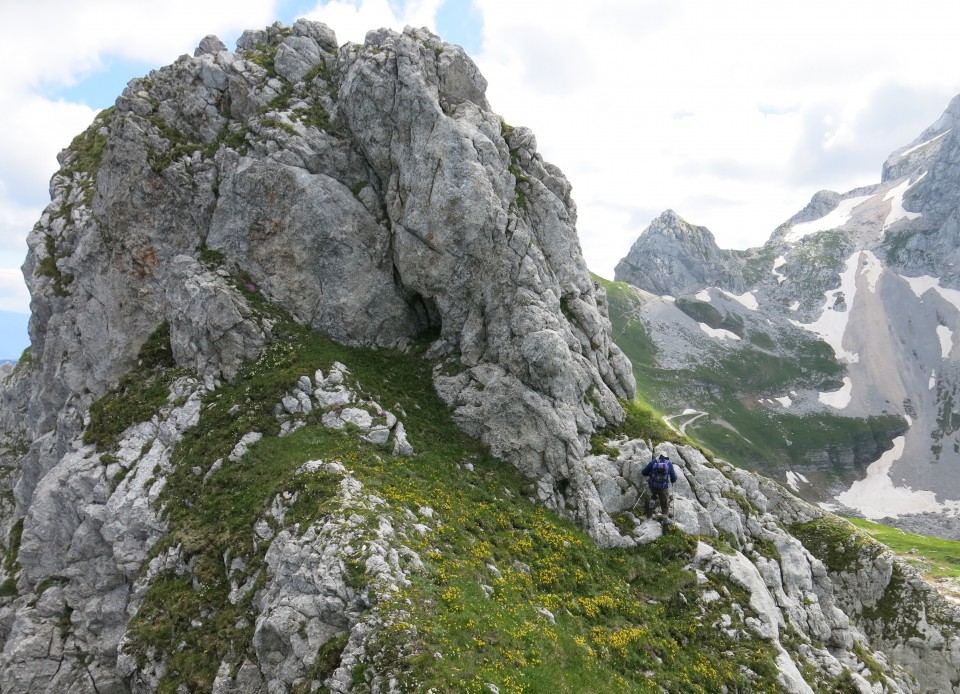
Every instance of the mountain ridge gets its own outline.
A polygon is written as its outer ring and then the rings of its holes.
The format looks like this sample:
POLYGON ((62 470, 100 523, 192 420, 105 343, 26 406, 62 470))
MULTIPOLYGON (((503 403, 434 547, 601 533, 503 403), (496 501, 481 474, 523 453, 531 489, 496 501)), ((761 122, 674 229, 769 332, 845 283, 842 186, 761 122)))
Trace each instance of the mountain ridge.
MULTIPOLYGON (((698 279, 704 258, 690 253, 673 273, 662 274, 655 294, 677 294, 678 308, 704 317, 707 306, 718 306, 715 292, 748 290, 752 307, 728 303, 728 322, 745 322, 759 331, 763 321, 780 333, 796 326, 828 344, 845 373, 841 387, 804 392, 785 383, 779 392, 743 391, 743 396, 777 418, 800 405, 802 413, 833 413, 853 417, 900 415, 908 425, 883 447, 902 451, 879 477, 892 480, 880 495, 891 502, 891 515, 884 521, 954 537, 953 501, 959 494, 951 471, 957 464, 951 401, 955 388, 952 336, 957 328, 955 299, 958 201, 954 192, 960 173, 954 163, 960 142, 955 130, 960 98, 953 99, 939 120, 909 144, 894 151, 884 163, 881 182, 843 193, 818 191, 806 207, 775 229, 764 246, 726 256, 733 267, 751 278, 747 286, 740 286, 715 273, 709 280, 680 285, 667 279, 681 273, 698 279)), ((853 466, 833 478, 827 496, 807 491, 817 501, 831 502, 855 482, 865 483, 863 466, 853 466)), ((637 240, 635 247, 669 244, 669 238, 652 227, 637 240)), ((647 271, 654 279, 622 277, 648 291, 654 284, 656 269, 652 264, 647 271)), ((783 359, 800 359, 781 340, 775 342, 783 359)), ((736 352, 743 348, 729 339, 725 344, 736 352)), ((656 328, 668 333, 675 322, 656 328)), ((718 326, 716 318, 702 325, 718 326)), ((680 397, 673 406, 686 406, 680 397)))

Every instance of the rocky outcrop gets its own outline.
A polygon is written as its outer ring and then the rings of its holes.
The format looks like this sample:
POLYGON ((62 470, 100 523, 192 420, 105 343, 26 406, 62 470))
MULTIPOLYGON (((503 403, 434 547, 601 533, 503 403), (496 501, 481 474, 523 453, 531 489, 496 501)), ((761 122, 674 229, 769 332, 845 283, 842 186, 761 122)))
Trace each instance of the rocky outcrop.
MULTIPOLYGON (((112 591, 107 602, 85 614, 50 663, 100 640, 97 662, 111 668, 128 608, 135 609, 134 575, 147 562, 142 553, 163 529, 155 518, 114 520, 114 507, 149 505, 156 470, 173 444, 169 435, 153 466, 135 466, 123 447, 117 464, 82 442, 90 407, 136 365, 142 347, 161 327, 168 332, 173 364, 196 374, 202 390, 213 390, 263 353, 274 323, 268 304, 346 344, 376 348, 402 348, 426 334, 434 341, 429 356, 444 360, 435 380, 461 425, 537 481, 542 501, 577 517, 602 544, 623 543, 581 462, 595 431, 624 419, 618 398, 633 398, 634 382, 629 363, 612 341, 602 294, 593 284, 579 249, 570 186, 559 170, 542 160, 530 130, 510 127, 488 108, 485 81, 464 51, 423 30, 371 31, 365 44, 338 46, 334 33, 324 25, 300 21, 244 33, 233 52, 214 37, 205 37, 193 55, 129 83, 122 96, 60 155, 61 168, 51 182, 51 203, 29 236, 24 273, 32 295, 32 361, 4 382, 3 436, 5 538, 23 532, 20 550, 23 588, 44 593, 43 610, 7 612, 3 630, 12 636, 4 666, 21 691, 48 686, 49 676, 34 681, 37 639, 51 639, 52 614, 68 614, 84 601, 101 604, 100 589, 112 591), (118 503, 112 481, 145 485, 118 503), (99 567, 92 582, 81 580, 91 565, 99 567), (59 521, 53 508, 74 509, 59 521)), ((338 406, 330 427, 368 427, 367 440, 389 442, 397 456, 415 452, 393 414, 346 407, 335 382, 289 393, 277 412, 288 434, 319 404, 338 406)), ((67 668, 58 677, 77 687, 84 677, 67 668)), ((93 675, 96 686, 114 686, 112 676, 93 675)), ((255 438, 241 440, 232 456, 238 459, 255 438)))
POLYGON ((166 530, 154 504, 170 469, 170 453, 185 431, 196 424, 205 388, 189 376, 173 384, 170 399, 184 400, 183 405, 164 407, 155 419, 129 428, 112 456, 103 455, 79 439, 40 481, 23 522, 18 551, 17 593, 25 596, 0 610, 4 647, 0 661, 0 678, 9 692, 125 690, 121 675, 116 668, 118 648, 133 610, 142 598, 147 582, 135 583, 153 545, 166 530), (85 659, 94 664, 89 669, 82 667, 85 659))
POLYGON ((601 541, 615 537, 608 519, 597 515, 592 490, 577 470, 592 431, 623 419, 616 397, 630 397, 634 386, 629 364, 612 341, 574 232, 575 214, 566 179, 537 155, 534 135, 524 128, 510 128, 486 109, 485 82, 462 51, 444 49, 429 36, 371 32, 364 50, 346 66, 339 102, 343 120, 376 176, 390 223, 394 265, 406 292, 416 297, 441 333, 433 354, 451 354, 456 376, 437 375, 437 384, 462 426, 551 489, 544 500, 559 508, 566 504, 557 486, 571 484, 577 515, 601 541), (407 66, 423 66, 405 77, 407 66))
POLYGON ((634 383, 629 364, 609 337, 609 322, 579 250, 569 182, 539 156, 532 132, 507 126, 485 101, 486 82, 463 51, 422 30, 370 32, 365 45, 338 46, 330 28, 301 20, 291 28, 277 25, 243 34, 234 53, 209 36, 192 56, 130 83, 120 98, 61 158, 62 168, 52 182, 54 199, 30 237, 31 252, 23 268, 33 295, 34 386, 31 405, 33 449, 17 488, 18 506, 25 510, 36 484, 80 428, 83 410, 133 364, 138 347, 160 323, 169 322, 175 361, 212 379, 233 377, 240 363, 260 355, 271 326, 252 316, 250 293, 279 305, 299 320, 347 344, 402 348, 421 333, 437 337, 431 353, 449 361, 437 383, 464 426, 544 485, 545 501, 562 508, 565 487, 576 513, 599 538, 614 538, 608 518, 596 515, 593 491, 575 470, 592 433, 624 417, 617 399, 632 397, 634 383))
MULTIPOLYGON (((586 457, 584 470, 598 490, 602 511, 619 517, 623 544, 655 543, 671 525, 700 540, 688 567, 697 580, 684 592, 693 602, 687 610, 718 604, 725 606, 713 627, 734 640, 760 638, 776 647, 779 686, 786 692, 813 692, 811 685, 843 674, 862 692, 879 682, 887 692, 952 692, 951 675, 960 665, 959 615, 892 556, 837 519, 796 498, 771 481, 722 463, 710 463, 695 448, 620 438, 605 441, 610 453, 586 457), (644 515, 642 465, 657 453, 669 453, 678 468, 671 521, 663 524, 644 515), (743 594, 742 600, 708 589, 716 575, 743 594), (912 606, 916 609, 880 609, 891 604, 912 606)), ((5 643, 0 662, 5 691, 154 691, 168 679, 171 653, 142 650, 137 633, 148 619, 130 627, 154 581, 187 582, 202 590, 201 567, 179 546, 150 551, 169 529, 156 503, 175 468, 171 453, 217 395, 187 376, 171 384, 170 401, 152 420, 128 428, 113 455, 105 455, 79 440, 36 489, 19 548, 18 597, 0 609, 5 643)), ((396 672, 378 665, 385 634, 405 634, 403 590, 416 575, 423 576, 431 538, 444 536, 443 512, 389 500, 357 479, 348 460, 306 460, 248 531, 255 555, 223 554, 231 606, 246 605, 236 626, 249 640, 246 647, 223 658, 212 684, 215 693, 289 689, 315 681, 340 694, 356 691, 359 678, 373 691, 393 691, 396 672), (318 520, 304 524, 293 518, 298 497, 312 482, 332 489, 318 520)), ((389 438, 403 436, 403 421, 380 405, 340 362, 295 380, 273 409, 282 439, 311 421, 361 438, 391 448, 389 438)), ((223 466, 240 462, 264 436, 252 431, 240 438, 228 458, 188 471, 201 486, 223 466)))
MULTIPOLYGON (((899 148, 889 155, 882 168, 882 182, 900 179, 919 169, 928 169, 935 160, 940 157, 942 150, 956 147, 956 137, 951 132, 960 120, 960 96, 956 96, 950 103, 939 119, 919 135, 909 144, 899 148)), ((929 197, 942 199, 942 195, 930 195, 929 197)), ((940 171, 930 173, 943 174, 943 167, 939 167, 940 171)))
POLYGON ((679 296, 706 286, 716 286, 740 293, 744 283, 738 262, 729 251, 723 251, 716 244, 713 234, 705 227, 689 224, 672 210, 667 210, 654 220, 633 245, 628 253, 615 267, 615 280, 629 283, 653 293, 679 296))

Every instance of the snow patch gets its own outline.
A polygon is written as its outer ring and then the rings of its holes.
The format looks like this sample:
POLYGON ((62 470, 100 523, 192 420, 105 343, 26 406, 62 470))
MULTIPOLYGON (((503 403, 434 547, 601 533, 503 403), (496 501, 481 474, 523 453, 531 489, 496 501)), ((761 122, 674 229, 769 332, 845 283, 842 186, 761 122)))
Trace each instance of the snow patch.
POLYGON ((789 310, 793 311, 797 311, 800 305, 800 301, 795 301, 790 305, 789 310))
POLYGON ((839 289, 831 290, 824 293, 825 301, 823 308, 823 312, 818 320, 813 323, 805 324, 791 319, 790 323, 814 333, 818 335, 833 348, 838 360, 847 363, 855 363, 859 361, 858 353, 847 352, 842 346, 842 341, 849 318, 849 309, 852 305, 856 292, 856 276, 860 251, 853 253, 846 262, 844 269, 840 276, 841 284, 839 289), (840 311, 833 308, 834 296, 839 292, 843 293, 848 310, 840 311))
POLYGON ((778 283, 782 283, 788 278, 777 270, 786 264, 786 260, 784 256, 780 256, 774 260, 774 264, 772 269, 772 273, 777 279, 778 283))
POLYGON ((891 225, 901 219, 913 220, 922 216, 921 213, 906 211, 903 206, 903 196, 912 185, 909 179, 903 182, 889 191, 883 200, 891 202, 891 209, 886 218, 881 228, 880 235, 891 225))
POLYGON ((780 403, 783 407, 788 408, 792 405, 792 399, 787 395, 783 396, 774 398, 774 400, 780 403))
POLYGON ((748 291, 741 295, 735 295, 725 290, 721 290, 722 293, 729 298, 738 302, 745 306, 747 308, 754 311, 758 310, 758 302, 752 292, 748 291))
POLYGON ((839 390, 831 392, 822 392, 818 395, 820 403, 839 409, 843 409, 847 407, 851 401, 852 391, 852 380, 848 377, 844 377, 843 381, 843 385, 839 390))
POLYGON ((722 339, 730 339, 738 341, 741 339, 739 336, 725 329, 714 329, 704 323, 699 323, 700 328, 711 337, 722 339))
POLYGON ((915 295, 920 299, 928 290, 932 289, 938 293, 942 298, 959 310, 960 310, 960 291, 952 289, 941 287, 939 278, 924 275, 917 277, 902 277, 910 286, 915 295))
POLYGON ((851 219, 854 208, 873 197, 871 194, 842 200, 835 209, 820 219, 794 225, 783 239, 788 242, 795 242, 807 235, 820 231, 835 229, 844 225, 851 219))
POLYGON ((899 155, 901 158, 942 138, 948 134, 953 129, 951 128, 940 134, 932 138, 910 148, 906 150, 899 155))
POLYGON ((934 390, 936 383, 936 370, 933 370, 929 379, 928 386, 928 390, 934 390))
POLYGON ((905 437, 901 436, 893 439, 893 448, 883 453, 881 457, 867 468, 865 479, 852 483, 849 490, 834 497, 840 503, 860 511, 867 519, 874 520, 921 512, 940 512, 945 508, 936 501, 936 494, 930 491, 914 490, 909 487, 896 487, 889 473, 892 464, 902 457, 905 446, 905 437))
POLYGON ((948 359, 953 347, 953 332, 949 327, 939 324, 936 330, 940 342, 941 348, 942 359, 948 359))
POLYGON ((697 299, 704 302, 711 302, 711 298, 709 290, 705 289, 697 293, 695 297, 697 299))
POLYGON ((809 484, 809 480, 804 475, 787 470, 785 474, 786 475, 787 485, 796 492, 799 492, 799 485, 801 481, 805 484, 809 484))

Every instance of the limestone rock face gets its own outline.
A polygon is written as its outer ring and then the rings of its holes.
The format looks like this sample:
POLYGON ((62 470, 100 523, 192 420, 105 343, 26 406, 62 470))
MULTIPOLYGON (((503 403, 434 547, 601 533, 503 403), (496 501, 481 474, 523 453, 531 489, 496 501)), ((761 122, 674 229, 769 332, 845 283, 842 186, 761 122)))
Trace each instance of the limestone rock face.
POLYGON ((265 338, 262 326, 253 318, 253 314, 242 295, 219 275, 204 269, 190 256, 177 256, 171 263, 171 284, 168 288, 168 303, 180 309, 171 316, 171 346, 174 358, 180 364, 189 365, 199 374, 223 375, 232 379, 241 364, 252 355, 257 354, 262 350, 265 338))
POLYGON ((113 457, 104 456, 78 439, 38 484, 23 522, 18 556, 20 592, 29 597, 0 609, 4 648, 0 657, 0 680, 9 692, 74 691, 129 691, 115 667, 118 649, 131 615, 142 598, 143 589, 136 583, 152 545, 164 534, 165 526, 153 504, 169 471, 170 452, 186 430, 197 423, 204 388, 195 378, 185 377, 171 387, 172 398, 183 401, 182 405, 168 405, 151 421, 138 424, 126 431, 113 457), (77 664, 85 657, 93 664, 89 673, 77 664))
MULTIPOLYGON (((618 423, 623 416, 615 397, 631 397, 634 386, 628 363, 613 343, 574 232, 575 214, 566 179, 538 156, 532 132, 505 127, 499 117, 487 110, 483 79, 462 51, 446 49, 424 33, 371 32, 364 50, 345 65, 339 105, 346 125, 382 187, 383 201, 392 231, 393 261, 400 280, 441 334, 433 353, 460 355, 452 361, 464 370, 452 378, 438 373, 437 383, 462 425, 529 474, 551 482, 571 481, 576 494, 594 495, 576 471, 590 433, 603 424, 618 423)), ((580 518, 590 517, 586 501, 576 496, 580 518)), ((601 535, 608 520, 587 521, 601 535)))
MULTIPOLYGON (((131 519, 131 535, 97 508, 114 503, 102 464, 80 441, 90 406, 136 364, 141 347, 161 325, 169 325, 171 357, 212 389, 261 354, 271 337, 271 322, 255 305, 266 301, 343 343, 374 348, 402 348, 424 333, 434 340, 428 356, 445 360, 435 380, 461 425, 538 481, 542 499, 556 508, 569 508, 602 543, 623 543, 581 462, 593 432, 624 417, 618 398, 633 398, 631 365, 611 340, 603 293, 594 286, 579 249, 570 185, 559 170, 542 160, 530 130, 509 126, 489 108, 485 80, 463 51, 424 30, 371 31, 364 45, 339 45, 330 27, 300 20, 243 33, 233 52, 214 36, 203 38, 195 53, 137 80, 60 157, 61 168, 51 181, 51 202, 28 238, 29 253, 22 269, 32 295, 31 362, 5 378, 2 391, 3 465, 16 471, 2 481, 4 538, 18 522, 25 524, 21 577, 31 586, 56 573, 75 581, 47 595, 62 610, 102 587, 120 590, 101 619, 122 624, 132 577, 145 561, 128 538, 155 538, 156 523, 131 519), (82 546, 98 569, 91 584, 41 548, 82 546), (66 499, 62 487, 67 478, 80 484, 66 499), (78 514, 58 519, 56 511, 64 503, 78 514)), ((401 422, 375 423, 365 437, 391 443, 397 455, 415 454, 401 422)), ((289 394, 287 433, 294 431, 312 393, 289 394)), ((11 673, 28 678, 30 656, 17 649, 6 661, 11 673)), ((2 629, 45 632, 20 614, 2 629)), ((337 404, 343 391, 320 387, 321 404, 337 404)), ((110 634, 103 652, 115 652, 119 632, 110 634)), ((30 639, 18 632, 16 649, 28 647, 30 639)), ((334 413, 341 426, 359 425, 334 413)))
MULTIPOLYGON (((528 473, 552 487, 551 504, 563 505, 558 486, 568 487, 581 518, 595 492, 577 469, 592 432, 624 417, 617 398, 631 398, 635 387, 629 363, 612 341, 605 309, 580 253, 569 183, 558 170, 541 159, 531 131, 506 125, 485 100, 486 81, 463 51, 422 30, 369 32, 366 44, 338 47, 334 33, 324 25, 300 20, 291 28, 279 24, 243 34, 234 53, 213 37, 204 38, 196 53, 130 84, 115 104, 61 158, 62 169, 52 181, 53 201, 32 233, 24 271, 33 294, 34 387, 30 408, 36 422, 30 441, 56 430, 56 439, 32 446, 29 469, 16 486, 18 505, 25 508, 38 481, 79 428, 84 408, 130 367, 140 345, 164 320, 170 323, 174 359, 210 378, 231 378, 241 363, 259 355, 270 332, 248 305, 254 294, 283 307, 298 320, 351 345, 402 348, 425 331, 438 336, 430 355, 449 359, 438 384, 462 424, 528 473)), ((589 521, 598 537, 610 534, 609 518, 589 521)))
POLYGON ((647 230, 634 243, 629 252, 615 267, 616 281, 624 281, 656 294, 681 295, 706 286, 720 286, 739 293, 743 285, 740 267, 729 251, 723 251, 717 246, 712 233, 704 227, 689 224, 672 210, 667 210, 651 223, 647 230))

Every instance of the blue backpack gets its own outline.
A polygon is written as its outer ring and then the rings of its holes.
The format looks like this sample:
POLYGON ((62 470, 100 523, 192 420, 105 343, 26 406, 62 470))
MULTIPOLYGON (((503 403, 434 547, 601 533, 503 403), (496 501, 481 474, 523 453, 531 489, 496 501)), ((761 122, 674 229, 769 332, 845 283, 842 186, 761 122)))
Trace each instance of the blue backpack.
POLYGON ((653 465, 650 474, 649 486, 654 489, 663 489, 668 487, 669 483, 669 478, 668 465, 667 461, 656 460, 653 465))

